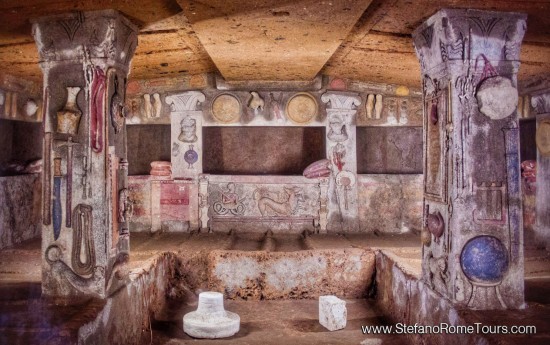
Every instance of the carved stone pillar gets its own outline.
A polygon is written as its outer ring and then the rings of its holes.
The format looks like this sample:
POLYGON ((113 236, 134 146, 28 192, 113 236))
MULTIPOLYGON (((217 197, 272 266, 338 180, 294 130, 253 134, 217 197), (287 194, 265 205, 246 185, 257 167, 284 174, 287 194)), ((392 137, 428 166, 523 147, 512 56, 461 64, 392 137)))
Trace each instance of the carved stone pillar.
POLYGON ((358 229, 357 179, 356 140, 356 109, 361 103, 361 98, 356 94, 350 93, 328 92, 321 96, 322 101, 327 104, 327 122, 326 133, 327 137, 326 154, 331 163, 332 173, 328 189, 328 221, 327 230, 332 231, 354 231, 358 229))
POLYGON ((441 10, 426 21, 412 34, 422 71, 424 110, 424 189, 423 278, 433 289, 457 303, 476 309, 522 308, 524 302, 523 279, 523 234, 520 183, 516 76, 519 66, 519 52, 526 26, 526 16, 518 13, 505 13, 471 10, 441 10))
POLYGON ((198 109, 199 103, 205 102, 205 96, 201 92, 195 91, 190 91, 165 97, 165 102, 170 105, 171 109, 170 119, 171 123, 171 151, 172 173, 173 178, 190 178, 197 179, 202 172, 202 125, 203 111, 198 109))
POLYGON ((44 295, 77 301, 79 297, 106 297, 116 264, 127 260, 129 247, 128 218, 131 214, 131 203, 127 197, 127 165, 125 121, 123 107, 129 65, 137 44, 137 28, 117 12, 109 11, 80 12, 40 18, 33 23, 33 34, 37 45, 44 78, 43 215, 42 247, 43 259, 42 288, 44 295))
POLYGON ((534 229, 536 234, 536 240, 550 250, 550 89, 546 88, 545 90, 541 90, 531 95, 531 102, 536 117, 537 125, 536 135, 537 155, 536 195, 536 220, 534 229))

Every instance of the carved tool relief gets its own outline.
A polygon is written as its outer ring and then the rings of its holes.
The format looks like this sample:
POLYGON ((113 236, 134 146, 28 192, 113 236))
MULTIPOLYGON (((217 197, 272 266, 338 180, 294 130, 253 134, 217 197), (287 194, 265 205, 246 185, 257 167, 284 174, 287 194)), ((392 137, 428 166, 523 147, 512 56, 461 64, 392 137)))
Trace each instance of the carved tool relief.
POLYGON ((111 98, 110 109, 110 113, 111 123, 114 129, 116 135, 118 133, 123 129, 125 119, 124 102, 122 96, 118 93, 119 88, 118 77, 115 73, 114 80, 114 93, 111 98))
POLYGON ((93 235, 93 226, 92 207, 88 205, 80 204, 75 207, 73 214, 74 223, 73 226, 73 235, 71 261, 73 269, 78 275, 87 275, 92 274, 95 266, 95 249, 93 235))

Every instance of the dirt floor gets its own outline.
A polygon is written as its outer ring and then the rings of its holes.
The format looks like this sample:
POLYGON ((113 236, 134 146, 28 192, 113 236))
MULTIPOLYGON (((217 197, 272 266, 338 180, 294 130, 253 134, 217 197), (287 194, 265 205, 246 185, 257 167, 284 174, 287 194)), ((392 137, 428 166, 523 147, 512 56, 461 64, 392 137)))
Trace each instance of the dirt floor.
MULTIPOLYGON (((293 300, 259 301, 225 300, 226 309, 240 314, 242 324, 240 332, 232 338, 212 341, 192 339, 182 331, 182 318, 185 313, 195 309, 196 305, 171 301, 170 310, 153 322, 150 332, 153 344, 330 344, 407 344, 405 336, 368 336, 361 332, 361 325, 379 325, 388 323, 372 301, 351 299, 347 301, 348 313, 348 324, 346 329, 329 333, 318 322, 317 300, 293 300)), ((102 306, 101 302, 93 302, 77 307, 62 307, 40 298, 41 263, 40 240, 35 239, 12 248, 0 251, 0 344, 65 344, 74 339, 79 327, 93 318, 102 306)), ((393 252, 399 259, 399 264, 414 276, 420 277, 421 251, 418 237, 412 234, 387 236, 363 235, 352 235, 274 236, 268 249, 272 251, 290 251, 308 249, 376 248, 393 252)), ((131 268, 139 268, 154 256, 167 251, 192 254, 198 252, 218 249, 259 250, 266 247, 266 236, 235 234, 164 234, 152 236, 134 232, 131 241, 131 268)), ((531 246, 525 246, 525 272, 527 311, 493 314, 493 319, 505 317, 512 320, 499 320, 499 322, 508 322, 526 317, 547 328, 550 323, 548 313, 550 302, 550 254, 531 246)), ((472 313, 477 317, 492 317, 487 313, 472 313)))

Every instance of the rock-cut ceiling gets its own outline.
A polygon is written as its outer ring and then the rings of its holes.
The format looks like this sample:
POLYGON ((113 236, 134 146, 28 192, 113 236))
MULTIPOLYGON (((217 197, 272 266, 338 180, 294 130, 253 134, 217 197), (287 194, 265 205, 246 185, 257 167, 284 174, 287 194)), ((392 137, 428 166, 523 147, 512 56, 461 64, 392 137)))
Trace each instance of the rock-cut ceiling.
POLYGON ((228 80, 310 80, 319 73, 367 81, 413 86, 420 86, 420 71, 410 33, 427 18, 441 8, 448 7, 523 12, 528 14, 528 27, 521 53, 520 81, 550 72, 550 0, 490 0, 482 1, 460 0, 262 0, 255 1, 223 0, 144 0, 139 2, 124 0, 57 0, 0 1, 0 72, 35 80, 41 80, 37 51, 31 33, 30 19, 63 12, 94 10, 111 8, 119 10, 140 27, 139 45, 132 63, 131 77, 138 79, 169 77, 208 72, 218 72, 228 80))

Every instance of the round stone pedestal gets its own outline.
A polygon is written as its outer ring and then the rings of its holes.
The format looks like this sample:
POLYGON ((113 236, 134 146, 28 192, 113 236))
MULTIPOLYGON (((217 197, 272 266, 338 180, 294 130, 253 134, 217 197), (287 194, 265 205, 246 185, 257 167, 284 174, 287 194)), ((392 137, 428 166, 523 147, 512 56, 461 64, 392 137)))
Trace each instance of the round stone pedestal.
POLYGON ((223 294, 218 292, 203 292, 199 294, 199 302, 197 310, 184 315, 183 320, 183 328, 185 333, 196 338, 222 338, 229 337, 237 333, 240 327, 240 318, 237 314, 230 312, 224 310, 223 299, 223 294))

